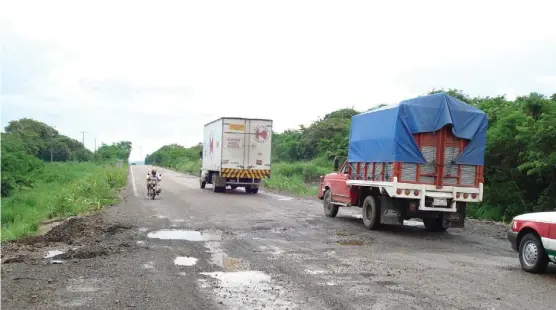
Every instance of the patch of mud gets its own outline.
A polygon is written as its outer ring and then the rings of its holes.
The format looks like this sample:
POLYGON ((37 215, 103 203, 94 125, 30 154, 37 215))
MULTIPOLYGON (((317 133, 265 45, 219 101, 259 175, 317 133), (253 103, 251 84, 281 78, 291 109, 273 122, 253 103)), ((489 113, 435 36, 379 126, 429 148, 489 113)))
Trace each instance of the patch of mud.
POLYGON ((102 245, 90 245, 74 249, 71 249, 64 253, 53 257, 55 259, 86 259, 101 256, 107 255, 111 252, 115 252, 116 250, 106 247, 102 245))
POLYGON ((103 241, 114 235, 121 233, 132 228, 132 225, 117 222, 111 223, 105 223, 101 215, 97 214, 92 216, 83 217, 79 216, 69 218, 61 222, 56 221, 48 224, 57 223, 50 230, 42 235, 32 236, 13 241, 2 243, 2 251, 6 259, 3 259, 2 263, 22 262, 26 259, 43 259, 47 258, 54 259, 89 258, 105 255, 114 252, 118 252, 120 248, 129 248, 131 245, 125 242, 110 246, 102 245, 103 241), (67 250, 69 244, 73 249, 67 250))
POLYGON ((164 230, 159 230, 148 233, 148 238, 151 238, 167 240, 175 240, 198 241, 206 241, 221 240, 222 238, 221 234, 209 233, 205 233, 200 231, 188 230, 166 229, 162 229, 164 230))

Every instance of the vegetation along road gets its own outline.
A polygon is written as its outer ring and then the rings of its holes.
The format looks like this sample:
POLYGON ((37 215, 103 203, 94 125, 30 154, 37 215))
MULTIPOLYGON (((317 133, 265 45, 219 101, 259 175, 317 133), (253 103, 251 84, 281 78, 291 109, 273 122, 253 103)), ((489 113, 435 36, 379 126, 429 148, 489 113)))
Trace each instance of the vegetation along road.
POLYGON ((333 112, 309 126, 274 134, 274 155, 273 176, 256 196, 239 189, 220 194, 198 188, 199 147, 166 146, 147 157, 147 165, 126 166, 132 143, 124 142, 101 146, 95 153, 85 150, 79 142, 63 136, 45 124, 27 119, 11 122, 2 135, 2 309, 265 309, 552 309, 556 301, 556 266, 552 265, 544 276, 524 273, 505 236, 508 225, 499 223, 521 213, 554 209, 556 202, 555 148, 556 96, 548 98, 535 94, 509 101, 503 98, 469 98, 451 90, 452 95, 478 106, 489 115, 485 172, 485 198, 482 204, 470 206, 469 212, 475 219, 467 219, 466 229, 450 229, 444 233, 427 233, 419 222, 407 221, 403 227, 369 231, 362 226, 359 209, 341 209, 337 218, 324 217, 321 201, 315 199, 316 179, 331 170, 331 156, 345 153, 350 118, 356 111, 346 109, 333 112), (162 174, 162 194, 154 200, 146 198, 145 176, 151 164, 158 166, 162 174))

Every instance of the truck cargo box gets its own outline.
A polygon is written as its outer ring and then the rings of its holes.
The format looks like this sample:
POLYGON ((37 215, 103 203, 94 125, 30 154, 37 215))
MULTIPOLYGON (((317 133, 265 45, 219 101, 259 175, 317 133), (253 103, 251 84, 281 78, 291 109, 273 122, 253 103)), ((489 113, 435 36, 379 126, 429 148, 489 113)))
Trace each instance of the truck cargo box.
POLYGON ((225 184, 234 187, 248 185, 257 185, 261 179, 270 177, 271 165, 272 120, 226 117, 214 121, 205 125, 202 156, 201 187, 205 187, 203 182, 212 183, 214 179, 218 184, 214 185, 220 191, 225 184))
POLYGON ((354 116, 352 120, 348 150, 348 163, 360 163, 350 172, 359 179, 390 181, 395 177, 401 182, 432 184, 439 186, 448 185, 471 186, 478 187, 482 179, 482 168, 484 157, 488 119, 484 112, 444 93, 440 93, 406 100, 394 105, 374 110, 354 116))

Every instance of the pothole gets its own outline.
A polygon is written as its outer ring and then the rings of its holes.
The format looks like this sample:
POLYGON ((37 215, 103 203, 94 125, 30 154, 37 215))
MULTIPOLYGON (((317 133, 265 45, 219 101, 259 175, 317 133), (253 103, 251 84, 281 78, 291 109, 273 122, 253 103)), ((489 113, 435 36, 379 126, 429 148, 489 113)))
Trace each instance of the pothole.
POLYGON ((197 258, 191 257, 177 257, 174 259, 174 263, 175 265, 184 266, 192 266, 196 264, 198 260, 197 258))
POLYGON ((343 245, 348 245, 361 246, 365 243, 363 241, 359 240, 343 240, 341 241, 337 241, 338 244, 343 245))
POLYGON ((186 230, 165 229, 151 232, 146 235, 150 238, 160 239, 167 240, 176 240, 199 241, 212 241, 221 240, 222 236, 219 234, 210 233, 206 233, 198 231, 186 230))

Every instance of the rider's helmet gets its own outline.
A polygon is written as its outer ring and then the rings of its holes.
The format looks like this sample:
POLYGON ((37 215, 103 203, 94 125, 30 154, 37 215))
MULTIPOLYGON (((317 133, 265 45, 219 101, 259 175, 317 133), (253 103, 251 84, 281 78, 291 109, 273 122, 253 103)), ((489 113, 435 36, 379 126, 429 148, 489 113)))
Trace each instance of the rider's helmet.
POLYGON ((156 175, 156 169, 152 168, 154 169, 151 169, 151 173, 152 175, 156 175))

